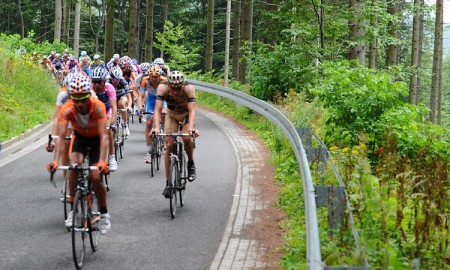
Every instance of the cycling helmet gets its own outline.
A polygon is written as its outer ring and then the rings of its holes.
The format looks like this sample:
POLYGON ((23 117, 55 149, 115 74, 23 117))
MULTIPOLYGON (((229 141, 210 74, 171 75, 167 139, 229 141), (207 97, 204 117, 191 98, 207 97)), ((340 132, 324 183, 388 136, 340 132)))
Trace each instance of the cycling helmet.
POLYGON ((105 68, 101 67, 97 67, 92 70, 92 72, 91 76, 92 80, 97 80, 102 79, 100 80, 105 80, 107 75, 107 70, 105 68))
POLYGON ((131 64, 136 65, 138 65, 138 60, 136 59, 131 59, 131 64))
POLYGON ((161 67, 157 65, 150 67, 150 69, 148 71, 148 75, 151 76, 159 76, 161 73, 161 67))
POLYGON ((64 53, 69 53, 69 49, 67 47, 64 51, 64 53))
POLYGON ((71 80, 68 87, 68 91, 70 95, 75 94, 86 94, 90 93, 91 87, 91 83, 89 78, 84 76, 80 74, 76 75, 74 75, 71 80))
POLYGON ((81 54, 81 56, 86 56, 87 54, 87 52, 86 51, 82 51, 81 54))
POLYGON ((154 60, 154 64, 157 65, 164 65, 165 63, 165 61, 161 58, 157 58, 154 60))
POLYGON ((147 62, 143 62, 145 63, 141 63, 140 67, 141 67, 142 72, 146 72, 151 66, 151 64, 147 62))
POLYGON ((120 55, 118 54, 114 54, 113 57, 114 60, 116 60, 120 59, 120 55))
POLYGON ((179 71, 171 71, 167 78, 168 82, 169 85, 172 86, 177 87, 183 85, 184 81, 185 83, 185 78, 184 74, 179 71))
POLYGON ((124 57, 123 57, 119 59, 119 63, 118 63, 121 68, 124 68, 128 66, 129 64, 128 59, 124 57))
POLYGON ((95 54, 93 58, 94 60, 99 59, 100 59, 100 55, 96 54, 95 54))
POLYGON ((57 58, 61 58, 61 54, 60 53, 56 53, 55 56, 57 58))
POLYGON ((121 78, 123 75, 123 73, 120 67, 113 67, 110 72, 111 78, 121 78))

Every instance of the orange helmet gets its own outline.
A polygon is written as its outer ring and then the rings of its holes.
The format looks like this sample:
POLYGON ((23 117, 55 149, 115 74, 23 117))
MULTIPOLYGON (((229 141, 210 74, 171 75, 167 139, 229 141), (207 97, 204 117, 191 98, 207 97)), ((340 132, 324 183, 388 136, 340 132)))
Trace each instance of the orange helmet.
POLYGON ((150 68, 148 71, 148 75, 151 76, 160 76, 161 72, 161 67, 157 65, 155 65, 151 67, 150 68))

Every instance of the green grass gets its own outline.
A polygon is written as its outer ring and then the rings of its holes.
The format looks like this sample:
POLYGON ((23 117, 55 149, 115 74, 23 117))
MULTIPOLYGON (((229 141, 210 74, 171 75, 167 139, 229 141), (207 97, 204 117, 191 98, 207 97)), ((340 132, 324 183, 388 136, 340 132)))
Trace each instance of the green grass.
POLYGON ((0 116, 0 141, 8 140, 30 129, 39 124, 45 123, 51 119, 55 108, 55 99, 58 92, 58 88, 55 82, 51 79, 50 75, 39 67, 35 67, 31 62, 25 61, 17 57, 0 46, 0 116))

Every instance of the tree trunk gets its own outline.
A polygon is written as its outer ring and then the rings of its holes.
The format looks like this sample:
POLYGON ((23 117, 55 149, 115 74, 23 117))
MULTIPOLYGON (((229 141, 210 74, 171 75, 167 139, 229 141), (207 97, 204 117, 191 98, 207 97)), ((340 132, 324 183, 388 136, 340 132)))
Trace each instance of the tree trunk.
POLYGON ((230 35, 231 15, 231 0, 227 0, 226 19, 226 28, 225 47, 225 54, 224 73, 224 85, 228 87, 229 79, 229 61, 230 41, 230 35))
MULTIPOLYGON (((369 46, 369 68, 374 69, 378 68, 377 67, 377 54, 378 38, 377 34, 373 34, 371 38, 373 38, 372 39, 369 46)), ((378 26, 378 20, 376 17, 372 22, 372 26, 373 28, 377 28, 378 26)))
POLYGON ((135 46, 135 38, 136 33, 135 31, 136 25, 136 21, 135 19, 137 15, 136 8, 137 4, 137 0, 130 0, 129 3, 129 18, 128 39, 128 54, 131 58, 135 58, 136 57, 134 48, 135 46))
POLYGON ((153 58, 152 54, 153 46, 153 27, 154 7, 155 3, 154 0, 147 0, 146 17, 145 39, 145 57, 146 61, 151 62, 153 58))
POLYGON ((109 61, 109 59, 113 57, 114 51, 114 18, 115 0, 107 0, 106 5, 106 15, 105 32, 105 36, 104 53, 105 61, 109 61))
POLYGON ((241 3, 241 43, 246 46, 246 50, 242 49, 240 49, 239 58, 239 81, 246 83, 248 82, 246 76, 247 67, 248 63, 245 59, 245 54, 247 50, 251 50, 252 32, 253 9, 253 5, 252 0, 242 0, 241 3))
POLYGON ((232 68, 232 72, 233 78, 237 80, 239 76, 239 63, 240 41, 240 28, 241 6, 241 2, 239 1, 234 1, 233 15, 234 19, 233 28, 233 51, 232 68))
MULTIPOLYGON (((167 0, 163 0, 163 35, 165 32, 165 23, 168 18, 168 7, 169 1, 167 0)), ((161 50, 160 55, 161 58, 164 58, 164 50, 161 50)))
POLYGON ((432 76, 432 84, 430 100, 430 121, 435 124, 437 123, 436 115, 438 114, 438 102, 440 98, 439 95, 439 85, 441 80, 442 70, 440 65, 443 51, 442 52, 443 32, 443 0, 436 0, 436 9, 435 28, 434 51, 433 59, 432 76))
POLYGON ((70 0, 63 0, 63 16, 64 20, 63 27, 63 39, 66 44, 70 44, 70 6, 71 8, 70 0))
POLYGON ((361 64, 365 65, 365 47, 364 43, 365 29, 364 21, 363 17, 365 6, 364 0, 349 0, 349 6, 352 13, 352 18, 349 22, 349 40, 355 45, 351 45, 349 49, 349 54, 348 56, 350 60, 358 60, 361 64))
POLYGON ((214 31, 214 0, 208 0, 207 3, 207 25, 206 46, 206 56, 205 71, 207 72, 212 72, 213 53, 214 31))
POLYGON ((389 35, 392 40, 390 44, 388 44, 386 52, 386 65, 395 65, 397 64, 398 54, 398 28, 399 22, 395 20, 400 16, 399 15, 400 11, 399 1, 401 0, 392 0, 388 5, 387 9, 388 13, 394 17, 396 19, 390 21, 388 25, 388 31, 389 35))
POLYGON ((419 97, 418 78, 419 80, 418 74, 421 64, 419 61, 420 57, 421 51, 420 52, 422 42, 421 35, 421 29, 424 30, 421 26, 422 22, 421 19, 423 15, 422 9, 424 0, 414 0, 414 13, 413 26, 412 49, 411 62, 411 66, 413 70, 413 73, 410 79, 409 96, 409 102, 412 104, 418 104, 419 97))
POLYGON ((81 8, 81 0, 77 0, 76 2, 75 9, 75 15, 74 36, 73 34, 74 39, 74 43, 73 47, 76 56, 79 56, 79 52, 80 36, 80 28, 81 8))
POLYGON ((20 26, 21 34, 21 38, 25 38, 25 28, 23 14, 22 9, 22 5, 21 0, 18 0, 18 10, 20 19, 21 27, 20 26))
POLYGON ((61 40, 61 34, 62 16, 62 5, 61 0, 55 0, 55 16, 54 35, 54 41, 59 40, 57 41, 61 40))

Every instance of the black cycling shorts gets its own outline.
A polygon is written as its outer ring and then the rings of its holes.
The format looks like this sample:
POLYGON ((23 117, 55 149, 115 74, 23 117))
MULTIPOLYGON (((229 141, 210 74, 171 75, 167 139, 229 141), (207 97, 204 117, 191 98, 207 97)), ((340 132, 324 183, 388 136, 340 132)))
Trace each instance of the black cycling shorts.
POLYGON ((72 145, 72 152, 77 152, 82 153, 85 158, 87 154, 89 158, 89 165, 91 165, 98 162, 99 161, 100 151, 100 138, 99 136, 91 137, 85 137, 81 135, 76 132, 74 132, 74 139, 72 145))

